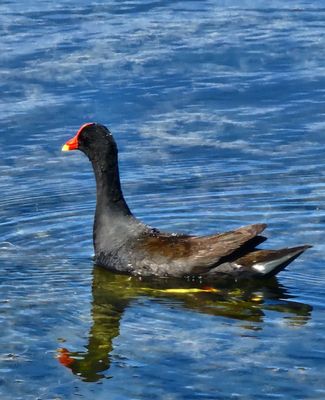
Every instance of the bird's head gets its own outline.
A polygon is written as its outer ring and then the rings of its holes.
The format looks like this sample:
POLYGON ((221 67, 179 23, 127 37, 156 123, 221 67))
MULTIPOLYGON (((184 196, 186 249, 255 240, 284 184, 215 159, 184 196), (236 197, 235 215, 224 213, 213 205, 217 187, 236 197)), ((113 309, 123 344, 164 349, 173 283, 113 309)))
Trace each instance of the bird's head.
POLYGON ((79 150, 86 154, 91 161, 96 160, 111 158, 112 161, 115 160, 117 152, 117 147, 114 139, 112 135, 108 129, 103 125, 96 123, 86 123, 80 127, 76 134, 73 138, 69 140, 63 145, 62 150, 63 151, 79 150))

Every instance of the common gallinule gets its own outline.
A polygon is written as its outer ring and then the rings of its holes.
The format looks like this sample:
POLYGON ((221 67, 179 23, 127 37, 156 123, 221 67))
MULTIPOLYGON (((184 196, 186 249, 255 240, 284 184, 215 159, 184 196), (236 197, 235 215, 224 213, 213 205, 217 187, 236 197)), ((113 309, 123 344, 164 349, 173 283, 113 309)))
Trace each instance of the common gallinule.
POLYGON ((118 152, 116 143, 111 133, 105 126, 95 123, 88 123, 81 126, 76 135, 63 146, 62 151, 77 150, 84 152, 91 162, 95 173, 97 198, 93 232, 93 241, 95 252, 95 263, 117 272, 141 276, 176 277, 200 277, 200 279, 214 279, 220 277, 232 276, 236 278, 245 277, 252 278, 273 276, 284 268, 304 251, 311 246, 307 245, 276 250, 259 250, 255 247, 266 239, 259 234, 266 228, 266 224, 256 224, 243 227, 228 232, 206 236, 195 236, 162 232, 143 223, 133 216, 123 196, 120 183, 118 164, 118 152))

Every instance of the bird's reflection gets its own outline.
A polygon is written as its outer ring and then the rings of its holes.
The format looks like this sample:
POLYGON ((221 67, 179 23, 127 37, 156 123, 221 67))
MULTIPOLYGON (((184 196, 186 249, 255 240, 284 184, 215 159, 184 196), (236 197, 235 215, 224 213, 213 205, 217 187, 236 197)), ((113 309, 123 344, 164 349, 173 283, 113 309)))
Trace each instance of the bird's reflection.
POLYGON ((282 313, 287 323, 294 325, 301 325, 306 323, 310 317, 312 307, 306 304, 293 301, 286 288, 278 284, 276 278, 266 281, 237 284, 222 282, 214 282, 213 286, 200 282, 189 282, 177 280, 156 280, 145 281, 135 278, 111 273, 99 267, 95 267, 93 273, 92 296, 93 294, 92 311, 93 324, 89 334, 88 343, 84 351, 72 352, 64 348, 58 349, 58 358, 60 363, 71 369, 74 374, 78 375, 85 381, 97 381, 105 377, 110 365, 110 353, 113 349, 113 339, 119 335, 120 321, 125 309, 139 296, 147 296, 152 298, 171 299, 176 299, 179 306, 202 313, 244 321, 241 327, 244 333, 246 329, 258 330, 263 328, 263 322, 266 311, 270 310, 282 313))

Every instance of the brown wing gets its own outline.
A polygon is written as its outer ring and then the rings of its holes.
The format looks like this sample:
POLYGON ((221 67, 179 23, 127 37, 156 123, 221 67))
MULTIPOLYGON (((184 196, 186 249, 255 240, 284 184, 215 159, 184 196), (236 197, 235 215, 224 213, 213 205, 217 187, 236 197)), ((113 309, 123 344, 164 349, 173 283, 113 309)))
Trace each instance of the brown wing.
POLYGON ((186 274, 197 274, 205 272, 216 265, 221 259, 237 251, 241 247, 261 233, 266 228, 266 224, 256 224, 239 228, 239 229, 220 234, 199 237, 193 236, 184 236, 162 235, 147 236, 138 242, 137 248, 143 253, 143 261, 147 261, 158 265, 161 273, 164 265, 166 269, 166 274, 178 275, 179 276, 186 274))

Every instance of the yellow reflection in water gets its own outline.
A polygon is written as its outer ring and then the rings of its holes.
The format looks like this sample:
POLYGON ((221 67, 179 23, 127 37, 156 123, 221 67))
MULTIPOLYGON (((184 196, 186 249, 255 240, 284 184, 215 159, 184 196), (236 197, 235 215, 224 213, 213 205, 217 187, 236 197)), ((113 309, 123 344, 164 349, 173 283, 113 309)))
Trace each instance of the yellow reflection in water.
POLYGON ((97 381, 105 377, 104 372, 110 368, 110 353, 113 349, 113 339, 119 335, 120 321, 125 310, 131 301, 141 296, 153 298, 168 299, 176 301, 179 308, 191 309, 197 312, 231 319, 246 321, 240 327, 241 329, 262 330, 265 313, 270 310, 284 314, 285 321, 291 325, 303 325, 310 317, 311 307, 305 304, 291 301, 286 289, 278 284, 275 278, 269 281, 239 284, 221 282, 217 282, 212 285, 199 282, 188 282, 184 280, 157 279, 153 280, 142 280, 138 278, 115 274, 95 266, 93 273, 92 296, 93 296, 92 309, 93 324, 88 335, 88 343, 85 351, 71 352, 65 348, 58 349, 58 359, 61 364, 71 369, 73 373, 79 375, 84 381, 97 381))

